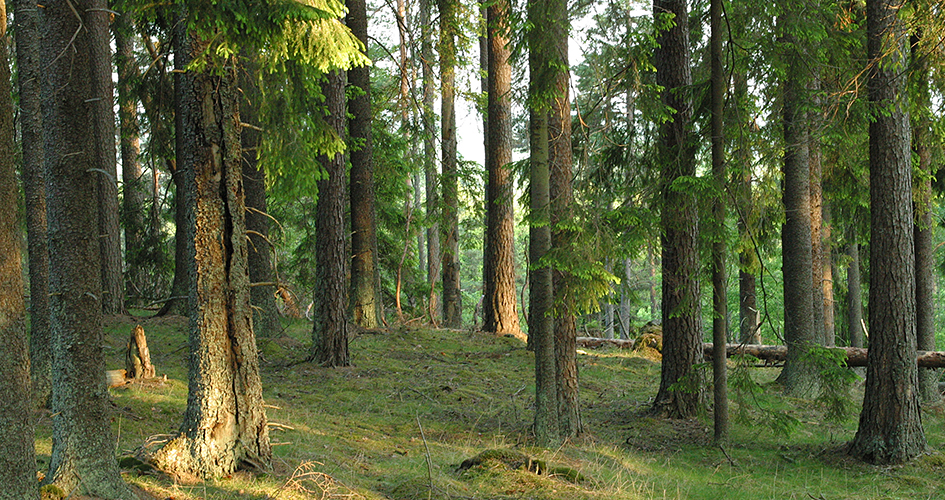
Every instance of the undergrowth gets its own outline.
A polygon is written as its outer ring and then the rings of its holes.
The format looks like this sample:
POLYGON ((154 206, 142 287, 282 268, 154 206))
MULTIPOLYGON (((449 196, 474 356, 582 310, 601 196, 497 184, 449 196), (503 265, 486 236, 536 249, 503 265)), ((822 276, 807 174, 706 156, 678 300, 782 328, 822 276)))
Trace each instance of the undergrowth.
MULTIPOLYGON (((404 329, 359 334, 351 338, 352 368, 327 369, 306 362, 312 326, 304 321, 293 323, 279 336, 259 340, 265 397, 274 453, 272 470, 264 474, 239 473, 206 483, 180 484, 132 459, 177 431, 186 402, 186 321, 182 318, 142 319, 159 379, 112 390, 116 447, 127 480, 156 498, 193 499, 549 499, 890 499, 939 498, 945 484, 945 457, 935 451, 905 466, 876 468, 847 458, 843 446, 853 437, 862 387, 854 385, 851 396, 855 412, 839 412, 836 401, 788 399, 780 394, 773 383, 777 370, 732 361, 732 439, 724 448, 711 444, 711 415, 687 421, 656 420, 644 413, 659 386, 659 359, 616 349, 583 349, 579 355, 582 416, 588 433, 554 450, 535 447, 529 432, 534 410, 534 358, 521 341, 471 331, 404 329), (459 467, 474 456, 517 456, 515 463, 538 464, 515 468, 505 461, 483 460, 468 468, 459 467)), ((123 367, 123 349, 135 322, 127 318, 112 318, 108 327, 109 370, 123 367)), ((932 450, 942 448, 945 420, 940 407, 922 415, 932 450)), ((42 414, 36 432, 41 471, 49 460, 50 416, 42 414)))

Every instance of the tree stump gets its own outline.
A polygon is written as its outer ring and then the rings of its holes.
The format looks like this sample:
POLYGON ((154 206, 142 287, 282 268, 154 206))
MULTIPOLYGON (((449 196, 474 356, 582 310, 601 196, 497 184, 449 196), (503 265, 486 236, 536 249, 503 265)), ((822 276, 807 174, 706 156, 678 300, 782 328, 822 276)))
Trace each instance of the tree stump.
POLYGON ((156 374, 155 369, 151 361, 150 355, 144 330, 141 325, 136 325, 132 332, 126 353, 126 378, 134 380, 153 378, 156 374))

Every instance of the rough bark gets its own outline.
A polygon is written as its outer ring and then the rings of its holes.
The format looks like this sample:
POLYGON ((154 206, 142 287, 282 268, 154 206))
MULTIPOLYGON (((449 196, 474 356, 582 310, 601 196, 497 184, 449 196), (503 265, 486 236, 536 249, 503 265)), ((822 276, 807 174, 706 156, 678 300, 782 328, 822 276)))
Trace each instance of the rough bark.
POLYGON ((508 19, 510 4, 506 1, 489 4, 487 11, 488 79, 488 118, 486 158, 488 177, 486 199, 487 223, 487 252, 484 263, 489 271, 485 273, 483 307, 484 331, 500 334, 522 335, 518 317, 515 280, 514 245, 513 179, 508 164, 512 161, 511 150, 511 75, 508 19))
POLYGON ((897 12, 899 3, 891 0, 867 0, 867 47, 870 66, 868 89, 870 103, 878 107, 870 124, 870 196, 871 218, 869 319, 871 331, 863 406, 857 431, 849 450, 850 454, 872 463, 891 464, 909 461, 925 451, 927 446, 922 425, 917 391, 918 369, 913 360, 916 355, 916 310, 912 196, 911 138, 904 68, 907 57, 905 27, 897 12))
POLYGON ((32 387, 32 397, 36 407, 49 407, 51 395, 51 375, 52 341, 49 320, 49 270, 46 222, 46 211, 42 116, 41 103, 41 76, 42 72, 39 31, 39 15, 36 0, 17 0, 14 5, 15 34, 19 98, 22 165, 21 176, 25 200, 29 270, 30 356, 32 387))
MULTIPOLYGON (((313 329, 313 360, 325 366, 337 367, 350 365, 346 311, 347 298, 346 285, 346 276, 345 199, 346 162, 344 154, 337 154, 332 157, 322 156, 318 159, 327 173, 327 178, 318 181, 318 192, 316 226, 316 287, 314 294, 315 319, 313 329)), ((328 74, 327 80, 322 86, 322 92, 326 97, 326 121, 339 135, 343 136, 345 118, 344 75, 336 71, 328 74)))
MULTIPOLYGON (((547 93, 544 72, 548 57, 541 35, 534 30, 529 32, 529 67, 530 71, 529 92, 532 101, 529 126, 530 148, 529 171, 529 279, 529 312, 528 317, 529 345, 535 352, 536 394, 536 407, 534 430, 539 445, 550 446, 559 441, 559 426, 555 364, 554 320, 552 315, 553 299, 553 279, 551 266, 541 261, 551 249, 552 241, 550 224, 550 173, 548 161, 549 142, 547 105, 541 99, 547 93)), ((542 25, 546 17, 545 2, 541 0, 530 0, 527 7, 529 21, 534 25, 542 25)))
MULTIPOLYGON (((712 247, 713 321, 713 344, 719 347, 719 355, 713 358, 714 441, 721 443, 728 440, 729 432, 726 355, 722 347, 727 343, 728 329, 726 256, 726 234, 715 234, 712 247)), ((725 228, 726 208, 722 194, 726 181, 723 121, 724 97, 726 84, 722 66, 722 7, 721 0, 712 0, 710 6, 710 17, 711 33, 710 37, 711 99, 711 143, 712 171, 719 194, 714 201, 712 211, 713 222, 717 228, 725 228)))
POLYGON ((14 120, 8 42, 6 5, 0 3, 0 255, 5 256, 0 262, 0 399, 3 403, 0 407, 0 485, 0 499, 8 500, 39 499, 36 477, 34 431, 31 417, 32 413, 30 370, 26 321, 26 308, 23 296, 24 289, 20 243, 20 223, 18 216, 18 196, 15 157, 14 120))
MULTIPOLYGON (((359 89, 358 94, 348 101, 348 111, 352 116, 349 125, 350 144, 360 144, 350 148, 350 160, 351 246, 352 250, 350 306, 354 323, 365 328, 377 328, 382 323, 383 307, 380 297, 379 270, 378 266, 373 155, 373 143, 371 131, 370 70, 369 66, 359 66, 348 70, 348 79, 351 85, 359 89)), ((347 11, 346 24, 367 47, 368 41, 366 6, 364 0, 346 0, 347 11)))
POLYGON ((427 227, 426 232, 427 254, 427 282, 430 288, 427 306, 430 322, 436 324, 442 317, 442 304, 439 298, 438 288, 441 280, 441 259, 440 244, 438 183, 435 140, 436 141, 434 104, 435 98, 434 78, 432 65, 433 57, 433 31, 430 20, 432 0, 420 0, 421 57, 423 92, 423 105, 424 167, 427 227))
POLYGON ((462 299, 460 279, 459 245, 458 176, 455 107, 456 25, 455 0, 437 0, 437 5, 440 13, 439 24, 440 33, 439 52, 441 83, 441 160, 442 210, 441 229, 442 247, 443 321, 445 326, 456 329, 462 325, 462 299))
POLYGON ((125 376, 130 379, 146 379, 155 377, 156 373, 156 369, 152 363, 144 329, 141 325, 136 325, 131 334, 126 352, 126 359, 125 376))
POLYGON ((833 288, 833 277, 835 273, 835 263, 833 259, 832 215, 829 203, 825 202, 823 206, 823 224, 822 235, 823 243, 822 254, 824 263, 822 284, 821 285, 823 299, 824 321, 824 330, 825 346, 832 347, 836 345, 835 304, 833 288))
POLYGON ((55 483, 65 491, 111 499, 135 497, 121 479, 114 456, 114 440, 110 429, 108 396, 104 383, 104 341, 98 205, 96 193, 103 174, 92 170, 99 168, 104 146, 101 132, 89 133, 101 126, 99 107, 101 97, 97 72, 101 64, 93 59, 102 56, 100 48, 95 48, 108 28, 107 6, 103 0, 87 0, 71 4, 65 1, 46 2, 42 15, 41 32, 43 44, 41 65, 45 70, 42 80, 44 111, 43 115, 50 268, 50 314, 53 337, 53 362, 57 372, 52 384, 53 442, 47 482, 55 483))
POLYGON ((282 329, 275 299, 277 277, 273 265, 273 246, 269 238, 270 217, 268 213, 265 172, 258 167, 258 149, 261 139, 262 131, 259 126, 258 109, 261 97, 256 79, 258 70, 254 54, 244 50, 242 68, 240 74, 241 100, 240 104, 242 165, 243 185, 245 193, 249 275, 251 284, 251 301, 254 308, 253 321, 254 331, 257 337, 270 337, 279 333, 282 329))
MULTIPOLYGON (((192 144, 192 164, 179 164, 180 169, 193 171, 193 186, 185 192, 188 204, 192 206, 194 234, 188 242, 188 253, 193 256, 190 301, 190 351, 188 401, 180 433, 156 453, 155 462, 163 469, 177 474, 208 478, 233 473, 239 466, 266 467, 272 457, 262 399, 262 391, 250 301, 244 196, 242 186, 238 101, 234 60, 229 62, 223 69, 194 75, 192 94, 183 96, 195 112, 187 114, 188 119, 178 131, 183 140, 192 144)), ((206 43, 191 38, 188 51, 192 56, 206 50, 206 43)))
POLYGON ((138 77, 133 48, 133 36, 130 12, 115 16, 112 28, 115 39, 116 55, 118 107, 118 113, 120 125, 120 154, 122 170, 121 209, 121 220, 124 231, 124 260, 127 264, 127 272, 124 285, 130 300, 141 299, 142 291, 146 289, 146 277, 139 254, 145 248, 144 187, 141 164, 138 160, 140 149, 140 134, 136 99, 133 80, 138 77))
POLYGON ((679 180, 695 174, 695 154, 691 127, 692 106, 686 90, 691 84, 688 30, 688 9, 686 0, 656 0, 653 14, 674 13, 676 25, 657 33, 658 47, 654 56, 657 84, 663 87, 662 103, 675 111, 671 119, 659 127, 658 156, 661 172, 662 278, 662 322, 664 334, 664 345, 660 387, 653 404, 653 412, 673 418, 686 418, 694 416, 701 406, 704 394, 702 375, 693 365, 700 362, 702 333, 699 276, 697 199, 692 191, 676 185, 679 180))
MULTIPOLYGON (((119 206, 115 136, 116 138, 112 70, 112 55, 110 43, 109 19, 87 26, 92 37, 92 96, 89 104, 94 112, 95 125, 92 130, 96 143, 97 157, 93 168, 98 175, 97 193, 99 204, 99 241, 101 246, 102 288, 101 305, 105 314, 124 314, 124 285, 119 206)), ((101 1, 102 9, 108 9, 107 1, 101 1)))
POLYGON ((782 263, 784 299, 784 339, 789 348, 789 355, 778 380, 787 393, 800 396, 811 394, 815 390, 814 373, 803 361, 805 352, 814 341, 812 250, 810 195, 810 172, 807 115, 802 105, 804 84, 801 78, 803 52, 792 30, 801 23, 798 7, 791 4, 778 20, 782 33, 779 38, 786 49, 784 56, 788 62, 788 69, 782 82, 782 118, 785 149, 782 168, 783 176, 782 198, 785 212, 785 221, 782 227, 782 263))
MULTIPOLYGON (((916 325, 917 348, 921 350, 935 350, 934 312, 935 308, 935 287, 934 236, 932 180, 933 172, 929 145, 930 125, 928 117, 931 107, 929 92, 929 64, 927 56, 920 47, 921 33, 914 33, 911 40, 912 54, 910 61, 911 95, 917 112, 912 117, 912 150, 919 162, 914 182, 914 200, 915 222, 914 226, 916 325)), ((938 389, 939 372, 929 369, 920 369, 919 374, 919 397, 922 402, 940 401, 942 396, 938 389)))

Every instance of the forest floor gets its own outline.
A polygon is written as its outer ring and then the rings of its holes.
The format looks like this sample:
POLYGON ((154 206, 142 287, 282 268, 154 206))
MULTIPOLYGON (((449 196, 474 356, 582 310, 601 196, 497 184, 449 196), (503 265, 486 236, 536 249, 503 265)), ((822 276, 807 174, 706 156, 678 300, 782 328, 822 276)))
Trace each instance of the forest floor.
MULTIPOLYGON (((259 339, 264 388, 274 454, 271 472, 243 472, 205 483, 183 485, 128 458, 157 446, 179 427, 186 401, 186 319, 175 317, 141 320, 159 379, 111 389, 115 409, 112 420, 125 480, 159 499, 453 499, 457 500, 514 499, 920 499, 945 498, 945 413, 941 406, 925 408, 922 416, 931 451, 908 465, 889 467, 870 466, 847 457, 844 446, 854 435, 863 382, 854 387, 850 413, 842 422, 826 423, 823 408, 817 401, 785 398, 771 382, 778 372, 771 368, 747 368, 742 370, 759 383, 760 390, 732 403, 732 438, 724 448, 712 444, 712 415, 686 421, 663 421, 643 414, 659 384, 659 362, 650 355, 612 349, 579 351, 582 415, 586 434, 555 449, 536 448, 528 431, 534 414, 534 358, 521 341, 471 331, 404 329, 356 334, 350 340, 352 368, 331 369, 304 362, 310 346, 311 323, 297 321, 275 338, 259 339), (477 464, 460 471, 462 462, 493 449, 477 464), (528 468, 527 456, 543 465, 528 468)), ((108 319, 108 369, 123 368, 125 346, 135 321, 128 317, 108 319)), ((51 444, 50 415, 42 414, 36 427, 40 471, 48 463, 51 444)), ((733 377, 736 387, 750 387, 743 378, 733 377)))

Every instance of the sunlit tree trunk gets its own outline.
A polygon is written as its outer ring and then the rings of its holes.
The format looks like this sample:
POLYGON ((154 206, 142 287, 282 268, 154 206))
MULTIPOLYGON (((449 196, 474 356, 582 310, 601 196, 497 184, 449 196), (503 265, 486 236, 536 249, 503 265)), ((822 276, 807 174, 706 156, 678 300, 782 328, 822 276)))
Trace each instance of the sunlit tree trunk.
MULTIPOLYGON (((349 182, 349 191, 351 219, 351 247, 352 251, 350 301, 351 314, 355 324, 365 328, 375 328, 381 325, 383 306, 381 302, 377 247, 373 151, 370 81, 370 67, 360 66, 348 70, 348 81, 360 91, 348 101, 348 111, 352 116, 349 125, 350 143, 359 145, 349 149, 351 166, 349 182)), ((364 45, 368 46, 367 14, 364 0, 346 0, 347 9, 346 24, 364 45)))
MULTIPOLYGON (((242 184, 236 61, 230 61, 226 67, 194 75, 192 93, 184 96, 182 105, 192 107, 179 131, 183 141, 192 143, 192 163, 178 164, 179 169, 193 171, 193 184, 185 192, 186 202, 193 207, 194 233, 188 244, 193 279, 190 294, 190 358, 188 380, 188 401, 180 433, 157 452, 154 461, 163 470, 202 478, 217 477, 231 473, 241 466, 266 467, 271 458, 266 416, 262 404, 262 390, 255 339, 252 326, 244 202, 242 184)), ((207 51, 208 43, 190 38, 188 51, 191 56, 207 51)))
POLYGON ((5 256, 0 261, 0 401, 0 469, 0 500, 31 500, 39 498, 36 476, 35 447, 32 414, 31 385, 26 320, 26 308, 23 296, 24 289, 20 243, 20 223, 18 215, 18 193, 16 176, 14 114, 10 73, 6 5, 0 3, 0 255, 5 256))
POLYGON ((511 111, 511 75, 508 19, 510 4, 506 1, 490 3, 487 10, 488 78, 488 102, 486 166, 488 173, 486 201, 487 222, 486 253, 484 261, 487 265, 484 282, 485 291, 483 301, 484 331, 502 334, 521 335, 517 307, 515 280, 514 245, 513 179, 508 164, 512 161, 511 150, 512 122, 511 111))

